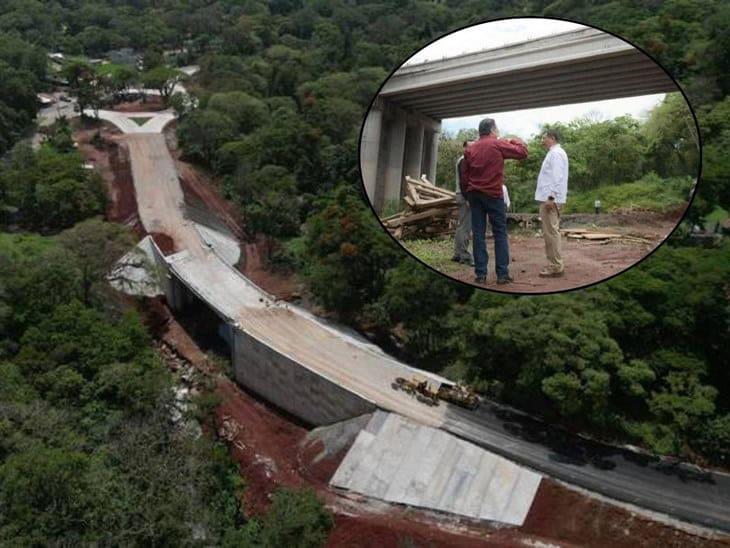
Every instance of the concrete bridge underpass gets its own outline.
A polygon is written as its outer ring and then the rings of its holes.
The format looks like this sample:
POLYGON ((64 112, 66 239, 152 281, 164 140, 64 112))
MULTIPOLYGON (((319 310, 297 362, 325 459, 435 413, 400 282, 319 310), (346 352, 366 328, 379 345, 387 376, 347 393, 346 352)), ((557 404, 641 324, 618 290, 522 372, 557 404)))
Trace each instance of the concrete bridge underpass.
POLYGON ((614 36, 592 28, 585 28, 487 50, 445 59, 403 66, 386 82, 369 110, 363 129, 360 147, 362 174, 367 194, 376 211, 380 212, 386 203, 399 200, 403 194, 404 175, 418 178, 422 173, 435 182, 442 119, 526 109, 678 91, 677 86, 661 67, 639 50, 614 36))

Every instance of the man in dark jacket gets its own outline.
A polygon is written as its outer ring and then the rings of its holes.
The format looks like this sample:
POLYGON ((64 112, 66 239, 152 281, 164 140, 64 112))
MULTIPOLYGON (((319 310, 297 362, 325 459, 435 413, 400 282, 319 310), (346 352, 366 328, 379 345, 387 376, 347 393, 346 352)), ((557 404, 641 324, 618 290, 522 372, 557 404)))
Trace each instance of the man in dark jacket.
POLYGON ((509 274, 509 248, 506 224, 506 209, 503 195, 504 159, 524 160, 529 155, 525 143, 517 139, 499 140, 495 121, 489 117, 479 123, 479 139, 467 147, 464 154, 463 169, 466 182, 467 198, 471 209, 473 240, 473 254, 475 265, 475 283, 485 283, 487 274, 488 256, 486 245, 486 221, 488 216, 494 236, 497 284, 506 284, 513 281, 509 274))

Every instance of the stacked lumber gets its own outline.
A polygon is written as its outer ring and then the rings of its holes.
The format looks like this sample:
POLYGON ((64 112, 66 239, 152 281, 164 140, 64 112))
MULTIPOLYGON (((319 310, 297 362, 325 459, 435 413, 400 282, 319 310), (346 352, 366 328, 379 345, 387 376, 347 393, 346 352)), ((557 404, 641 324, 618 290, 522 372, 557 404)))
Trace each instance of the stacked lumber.
POLYGON ((380 219, 392 235, 399 239, 420 238, 426 238, 453 232, 455 228, 455 214, 457 210, 457 206, 454 192, 435 186, 423 175, 420 180, 406 176, 406 192, 403 200, 406 205, 404 210, 394 215, 380 219))
POLYGON ((652 244, 653 242, 645 238, 618 233, 604 232, 593 231, 585 228, 572 228, 570 229, 561 229, 562 234, 571 239, 576 239, 594 241, 601 243, 631 243, 652 244))

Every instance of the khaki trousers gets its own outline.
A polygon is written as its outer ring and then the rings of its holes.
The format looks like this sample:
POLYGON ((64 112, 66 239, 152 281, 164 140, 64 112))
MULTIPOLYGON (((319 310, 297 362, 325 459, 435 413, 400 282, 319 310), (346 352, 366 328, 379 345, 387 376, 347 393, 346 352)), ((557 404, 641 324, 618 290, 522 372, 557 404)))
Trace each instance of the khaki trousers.
POLYGON ((561 236, 559 228, 560 217, 559 216, 558 206, 549 208, 543 203, 540 207, 540 215, 542 222, 542 227, 545 243, 545 248, 548 265, 548 270, 555 273, 564 271, 564 266, 561 251, 561 236))

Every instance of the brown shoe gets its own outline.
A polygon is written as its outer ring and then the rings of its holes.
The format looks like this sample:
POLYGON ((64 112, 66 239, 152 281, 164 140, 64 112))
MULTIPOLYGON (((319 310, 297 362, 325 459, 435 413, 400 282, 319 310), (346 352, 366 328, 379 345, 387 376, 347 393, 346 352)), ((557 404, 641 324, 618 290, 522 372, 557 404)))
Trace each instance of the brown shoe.
POLYGON ((546 278, 554 278, 563 277, 564 275, 564 271, 559 271, 559 272, 546 269, 544 269, 539 273, 539 277, 546 278))

